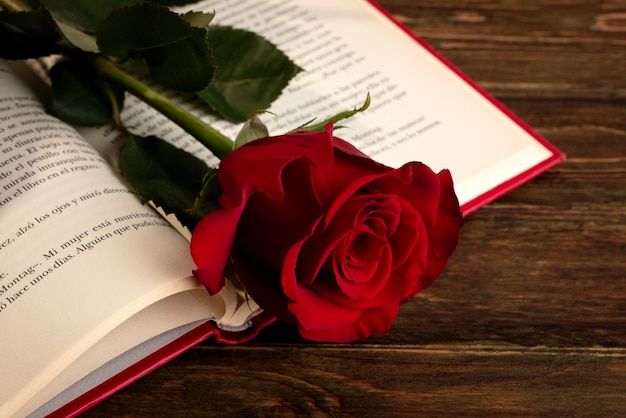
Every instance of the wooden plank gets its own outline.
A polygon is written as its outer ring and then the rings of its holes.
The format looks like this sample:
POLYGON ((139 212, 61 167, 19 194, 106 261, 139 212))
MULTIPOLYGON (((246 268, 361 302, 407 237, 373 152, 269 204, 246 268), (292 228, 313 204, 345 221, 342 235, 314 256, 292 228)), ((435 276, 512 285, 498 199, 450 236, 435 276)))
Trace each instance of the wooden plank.
POLYGON ((525 2, 521 1, 468 3, 467 1, 421 1, 416 4, 399 1, 384 1, 380 2, 402 22, 432 45, 443 55, 493 94, 500 97, 532 95, 536 97, 575 97, 626 98, 626 79, 623 75, 623 68, 626 61, 626 39, 623 35, 626 30, 626 5, 622 2, 608 3, 601 8, 595 0, 551 2, 547 4, 535 1, 525 2))
POLYGON ((599 410, 603 416, 622 416, 626 411, 623 384, 626 380, 626 353, 622 350, 523 350, 507 347, 447 347, 411 348, 341 347, 228 347, 196 349, 154 373, 88 413, 84 417, 134 416, 271 417, 328 417, 503 416, 597 416, 599 410))

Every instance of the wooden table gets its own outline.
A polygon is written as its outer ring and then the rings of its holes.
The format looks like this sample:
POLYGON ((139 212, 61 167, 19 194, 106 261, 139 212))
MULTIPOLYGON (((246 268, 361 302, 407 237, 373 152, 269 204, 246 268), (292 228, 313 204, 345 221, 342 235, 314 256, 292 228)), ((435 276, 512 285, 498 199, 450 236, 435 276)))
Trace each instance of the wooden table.
POLYGON ((568 161, 468 217, 459 247, 445 273, 435 285, 403 307, 391 333, 351 345, 312 344, 300 340, 294 330, 281 324, 270 327, 254 343, 230 348, 208 343, 193 349, 84 414, 89 417, 130 416, 302 417, 333 416, 375 417, 454 416, 624 416, 626 408, 626 0, 444 0, 380 0, 381 4, 568 155, 568 161))

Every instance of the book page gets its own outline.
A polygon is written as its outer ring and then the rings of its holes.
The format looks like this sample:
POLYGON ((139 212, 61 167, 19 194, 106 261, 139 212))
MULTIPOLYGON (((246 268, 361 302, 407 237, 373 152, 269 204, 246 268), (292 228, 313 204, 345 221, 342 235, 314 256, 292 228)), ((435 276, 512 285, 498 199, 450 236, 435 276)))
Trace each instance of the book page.
POLYGON ((436 171, 446 168, 451 169, 460 203, 464 204, 551 157, 552 153, 400 28, 366 0, 243 0, 236 2, 225 0, 210 0, 182 10, 216 10, 215 22, 253 30, 279 45, 305 71, 298 75, 270 110, 275 116, 267 115, 263 117, 272 134, 284 133, 313 118, 321 119, 341 111, 359 107, 369 92, 373 100, 370 109, 345 122, 346 128, 336 131, 336 135, 344 138, 378 161, 395 167, 412 160, 424 162, 436 171))
POLYGON ((34 398, 30 400, 28 406, 17 413, 21 416, 26 416, 33 409, 32 405, 45 405, 30 416, 44 416, 52 412, 93 387, 125 369, 163 345, 160 339, 165 336, 168 342, 199 325, 197 319, 206 316, 206 307, 196 302, 195 297, 205 298, 207 293, 199 289, 193 293, 189 292, 179 293, 161 300, 147 307, 116 328, 72 363, 34 398), (182 318, 184 323, 189 325, 180 326, 182 318))
MULTIPOLYGON (((20 405, 33 396, 90 346, 134 314, 160 299, 179 292, 204 288, 190 275, 194 266, 189 253, 188 242, 155 212, 141 204, 138 198, 127 189, 100 155, 80 138, 76 131, 45 113, 39 100, 0 61, 0 213, 0 333, 4 336, 0 351, 0 369, 4 373, 0 383, 0 415, 11 415, 20 405)), ((222 315, 224 306, 217 302, 215 313, 205 307, 204 318, 222 315)))

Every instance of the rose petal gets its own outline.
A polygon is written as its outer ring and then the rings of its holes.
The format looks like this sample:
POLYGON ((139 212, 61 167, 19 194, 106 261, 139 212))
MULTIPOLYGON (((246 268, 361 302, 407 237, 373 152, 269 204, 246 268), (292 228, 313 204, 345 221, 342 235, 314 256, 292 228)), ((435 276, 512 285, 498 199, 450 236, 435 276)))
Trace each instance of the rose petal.
POLYGON ((333 264, 335 269, 341 271, 343 276, 350 282, 359 283, 368 281, 374 274, 377 270, 378 260, 383 256, 384 252, 388 245, 386 240, 368 231, 351 231, 332 253, 333 264))
MULTIPOLYGON (((371 308, 397 302, 404 299, 408 295, 414 295, 415 287, 422 287, 418 282, 422 280, 427 270, 427 261, 429 241, 427 229, 420 216, 408 218, 413 224, 406 225, 406 229, 412 230, 411 241, 407 242, 407 246, 411 245, 409 254, 405 256, 405 251, 401 241, 392 243, 398 245, 400 249, 391 247, 392 257, 396 257, 397 251, 406 259, 404 263, 390 271, 386 286, 381 287, 376 295, 369 294, 369 298, 356 300, 352 299, 338 289, 336 280, 321 280, 317 278, 312 285, 316 292, 335 303, 355 308, 371 308)), ((412 209, 406 213, 416 213, 412 209)), ((309 254, 303 250, 301 254, 309 254)), ((403 211, 403 216, 407 215, 403 211)))
POLYGON ((383 237, 383 230, 382 226, 374 227, 382 222, 384 225, 384 235, 393 250, 393 263, 394 267, 404 263, 409 256, 414 255, 413 251, 417 238, 415 226, 418 221, 419 215, 416 211, 406 200, 401 197, 393 195, 378 194, 376 195, 370 195, 358 196, 353 200, 366 200, 370 201, 367 207, 370 211, 369 215, 364 222, 371 226, 372 232, 376 232, 383 237))
POLYGON ((306 329, 315 330, 340 327, 354 322, 360 316, 360 309, 354 309, 334 303, 322 297, 308 286, 297 285, 296 299, 289 303, 289 311, 293 313, 297 318, 298 324, 306 329))
POLYGON ((338 265, 342 260, 334 261, 337 282, 343 293, 351 299, 360 301, 371 299, 376 299, 378 295, 387 284, 390 276, 392 260, 393 255, 388 245, 384 245, 381 249, 380 255, 371 261, 367 269, 362 268, 360 269, 349 266, 346 266, 339 270, 338 265))
POLYGON ((305 158, 313 166, 325 171, 330 166, 333 160, 333 151, 331 138, 327 132, 320 133, 310 132, 300 132, 280 137, 269 137, 256 140, 231 152, 221 162, 218 176, 223 192, 220 202, 225 206, 229 206, 228 196, 230 190, 236 190, 244 184, 248 184, 267 195, 276 200, 282 199, 284 195, 281 180, 283 169, 291 162, 305 158))
MULTIPOLYGON (((283 267, 281 271, 281 285, 285 295, 290 299, 294 301, 298 299, 298 288, 299 288, 297 272, 299 258, 302 248, 306 241, 306 239, 302 239, 294 244, 288 251, 285 256, 283 267)), ((317 277, 317 272, 312 275, 317 277)))
POLYGON ((394 320, 397 316, 398 312, 398 304, 392 304, 376 308, 363 310, 355 321, 349 323, 335 328, 321 329, 309 329, 299 326, 300 333, 304 338, 315 341, 325 342, 346 343, 366 338, 374 334, 382 334, 386 333, 390 330, 394 320))
POLYGON ((308 180, 310 176, 310 165, 300 161, 295 161, 285 166, 281 179, 282 187, 285 191, 284 197, 279 200, 274 200, 268 196, 258 192, 251 196, 240 221, 235 241, 235 245, 247 256, 253 258, 256 262, 270 265, 279 272, 286 253, 293 243, 310 236, 323 214, 323 210, 319 205, 308 180))
POLYGON ((461 228, 464 222, 459 208, 459 204, 453 188, 453 182, 449 170, 444 170, 439 173, 441 189, 441 197, 438 207, 438 216, 433 226, 428 229, 429 240, 428 255, 428 268, 420 285, 412 294, 416 294, 433 283, 441 274, 447 265, 449 258, 457 247, 461 228))
MULTIPOLYGON (((332 143, 334 147, 334 155, 332 165, 319 170, 315 171, 313 177, 314 187, 323 206, 329 208, 334 201, 344 202, 353 195, 362 186, 382 175, 386 175, 390 168, 371 159, 355 148, 350 144, 340 138, 332 137, 332 143)), ((338 205, 342 203, 334 203, 338 205)))
POLYGON ((420 239, 424 240, 424 235, 420 234, 421 228, 419 225, 424 223, 419 214, 406 200, 397 198, 396 202, 400 205, 400 207, 397 225, 392 235, 388 237, 388 241, 393 251, 393 267, 395 268, 406 262, 411 258, 411 262, 416 262, 421 259, 421 265, 425 265, 427 242, 418 243, 420 239))
POLYGON ((410 162, 384 176, 380 176, 376 179, 370 182, 367 187, 370 193, 381 193, 398 196, 407 201, 411 207, 418 211, 424 222, 427 226, 432 225, 436 219, 441 190, 439 182, 440 178, 427 166, 421 163, 414 162, 410 162))
POLYGON ((294 316, 288 309, 289 300, 283 291, 280 278, 282 272, 271 269, 267 264, 254 262, 251 258, 241 254, 235 247, 232 252, 232 256, 236 271, 239 279, 252 299, 263 308, 266 313, 283 321, 293 323, 297 322, 294 316))
POLYGON ((353 224, 363 206, 362 202, 353 201, 348 203, 341 207, 341 211, 330 221, 324 216, 325 226, 318 225, 318 231, 307 240, 302 243, 301 250, 298 260, 297 270, 298 280, 301 283, 311 284, 314 280, 333 250, 350 230, 351 231, 353 224))
POLYGON ((224 286, 224 270, 230 254, 230 250, 234 240, 239 220, 249 196, 248 188, 240 189, 240 204, 228 209, 217 209, 203 218, 194 229, 190 244, 190 251, 193 259, 198 268, 192 272, 208 289, 211 294, 217 293, 224 286))

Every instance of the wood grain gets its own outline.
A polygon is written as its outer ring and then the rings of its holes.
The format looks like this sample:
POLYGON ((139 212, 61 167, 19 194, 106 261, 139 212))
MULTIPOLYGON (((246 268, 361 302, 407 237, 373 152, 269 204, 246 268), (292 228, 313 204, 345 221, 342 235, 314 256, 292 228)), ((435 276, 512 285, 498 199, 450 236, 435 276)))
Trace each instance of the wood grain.
POLYGON ((621 416, 626 410, 622 395, 617 390, 626 378, 625 352, 585 351, 518 350, 507 347, 476 348, 460 347, 449 348, 383 347, 378 346, 352 347, 279 347, 215 348, 200 347, 131 387, 132 396, 115 396, 112 407, 101 406, 86 416, 103 416, 109 413, 116 416, 281 417, 300 416, 327 417, 500 416, 568 416, 573 411, 591 416, 600 410, 608 416, 621 416), (179 373, 173 377, 171 369, 179 373))
POLYGON ((241 347, 225 347, 206 342, 90 410, 85 417, 122 416, 351 417, 474 416, 624 416, 626 406, 626 0, 510 0, 506 1, 456 0, 380 0, 381 4, 534 128, 569 155, 566 162, 469 216, 460 245, 444 274, 436 284, 404 306, 391 333, 346 346, 311 344, 300 339, 291 327, 279 323, 264 331, 254 343, 241 347))

